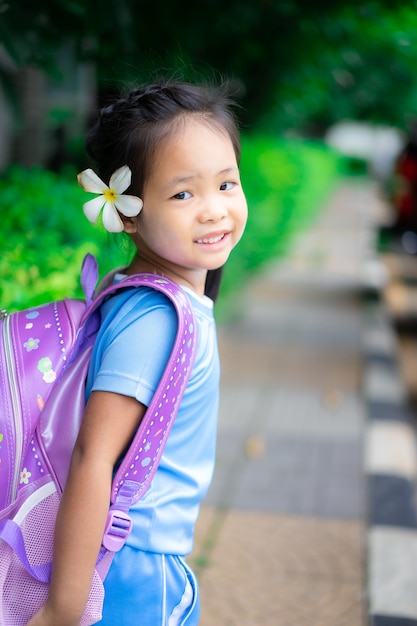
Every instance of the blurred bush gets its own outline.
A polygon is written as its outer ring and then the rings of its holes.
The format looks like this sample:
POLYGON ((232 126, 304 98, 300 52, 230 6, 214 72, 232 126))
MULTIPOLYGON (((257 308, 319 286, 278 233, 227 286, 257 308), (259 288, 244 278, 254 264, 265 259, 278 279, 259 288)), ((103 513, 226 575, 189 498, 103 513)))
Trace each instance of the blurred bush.
POLYGON ((9 169, 0 181, 0 194, 4 207, 0 237, 0 306, 9 310, 25 308, 70 295, 82 296, 79 280, 81 263, 86 253, 90 252, 98 258, 101 274, 108 270, 129 260, 125 251, 106 233, 96 228, 86 220, 82 212, 82 204, 88 199, 86 193, 77 184, 75 171, 69 170, 59 175, 43 169, 26 169, 16 166, 9 169))
MULTIPOLYGON (((82 296, 79 284, 80 267, 84 256, 88 251, 98 258, 101 277, 112 268, 130 262, 132 251, 126 236, 112 236, 87 221, 82 212, 82 204, 90 197, 77 184, 75 172, 70 169, 59 175, 46 170, 11 167, 0 180, 0 192, 4 208, 0 240, 0 307, 12 310, 23 308, 66 296, 82 296)), ((267 260, 285 253, 295 232, 306 226, 315 214, 331 184, 339 172, 340 158, 319 143, 284 140, 277 141, 267 137, 245 137, 243 141, 242 178, 249 205, 249 218, 246 233, 227 264, 222 292, 226 294, 238 289, 249 273, 259 269, 267 260)))

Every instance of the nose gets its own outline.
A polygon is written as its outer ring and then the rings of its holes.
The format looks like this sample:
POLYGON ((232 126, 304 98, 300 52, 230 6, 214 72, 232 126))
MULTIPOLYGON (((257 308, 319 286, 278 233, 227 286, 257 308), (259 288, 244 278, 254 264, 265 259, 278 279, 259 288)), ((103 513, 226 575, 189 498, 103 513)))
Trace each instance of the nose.
POLYGON ((228 215, 228 211, 225 199, 219 198, 217 194, 216 197, 208 198, 205 202, 200 212, 200 220, 202 223, 209 222, 216 222, 220 221, 228 215))

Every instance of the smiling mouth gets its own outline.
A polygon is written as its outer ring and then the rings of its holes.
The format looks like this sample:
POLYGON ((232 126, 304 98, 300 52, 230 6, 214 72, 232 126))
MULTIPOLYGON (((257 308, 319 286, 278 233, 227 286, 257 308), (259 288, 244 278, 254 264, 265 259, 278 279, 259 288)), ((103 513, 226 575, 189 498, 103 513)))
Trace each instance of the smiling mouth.
POLYGON ((212 244, 216 243, 220 241, 225 238, 225 233, 223 233, 216 236, 205 238, 198 239, 197 238, 196 243, 201 244, 212 244))

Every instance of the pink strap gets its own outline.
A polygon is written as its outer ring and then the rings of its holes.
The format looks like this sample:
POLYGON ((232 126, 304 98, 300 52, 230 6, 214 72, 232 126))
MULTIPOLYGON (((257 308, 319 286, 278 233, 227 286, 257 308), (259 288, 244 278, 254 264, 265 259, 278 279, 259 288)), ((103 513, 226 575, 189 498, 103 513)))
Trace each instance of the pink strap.
POLYGON ((197 342, 197 331, 192 306, 184 291, 175 283, 169 279, 160 275, 143 273, 127 277, 103 290, 93 301, 84 314, 81 324, 81 332, 98 308, 107 297, 123 288, 146 286, 161 291, 172 303, 177 313, 178 323, 176 338, 170 357, 151 402, 143 418, 129 449, 119 467, 113 481, 111 495, 111 501, 117 510, 127 511, 131 505, 141 498, 148 488, 156 471, 188 381, 194 361, 197 342))
MULTIPOLYGON (((176 415, 192 369, 197 343, 197 330, 191 305, 185 293, 174 283, 165 278, 152 275, 143 276, 145 283, 160 291, 170 298, 176 308, 178 319, 177 334, 169 360, 156 390, 129 449, 114 478, 111 496, 111 500, 119 506, 128 502, 132 504, 142 497, 147 490, 157 468, 176 415)), ((132 280, 122 281, 125 285, 132 280)))

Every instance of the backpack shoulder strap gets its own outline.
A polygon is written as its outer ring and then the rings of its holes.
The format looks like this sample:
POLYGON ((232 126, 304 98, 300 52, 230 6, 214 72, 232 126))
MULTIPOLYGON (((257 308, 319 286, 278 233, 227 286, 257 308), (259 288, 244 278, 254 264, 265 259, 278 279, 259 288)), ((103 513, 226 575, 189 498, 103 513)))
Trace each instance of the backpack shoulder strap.
POLYGON ((107 297, 122 289, 144 286, 152 288, 164 294, 171 302, 176 310, 178 323, 176 336, 170 357, 157 388, 129 449, 119 467, 112 484, 111 501, 118 509, 127 511, 130 506, 144 495, 156 471, 188 381, 194 361, 197 343, 197 330, 192 306, 185 292, 173 281, 163 276, 147 273, 143 273, 127 277, 101 291, 86 310, 81 326, 86 323, 107 297))
MULTIPOLYGON (((145 494, 156 472, 188 381, 194 361, 197 344, 197 329, 191 304, 186 294, 177 284, 163 276, 145 273, 127 277, 100 292, 85 313, 85 322, 92 318, 104 299, 121 289, 143 286, 150 287, 164 294, 171 302, 176 310, 178 323, 176 336, 172 350, 163 374, 133 439, 113 479, 111 491, 111 505, 107 519, 102 543, 103 547, 99 558, 102 559, 107 550, 109 555, 121 548, 132 528, 132 521, 128 513, 131 506, 145 494)), ((105 558, 101 566, 107 567, 105 558)))

